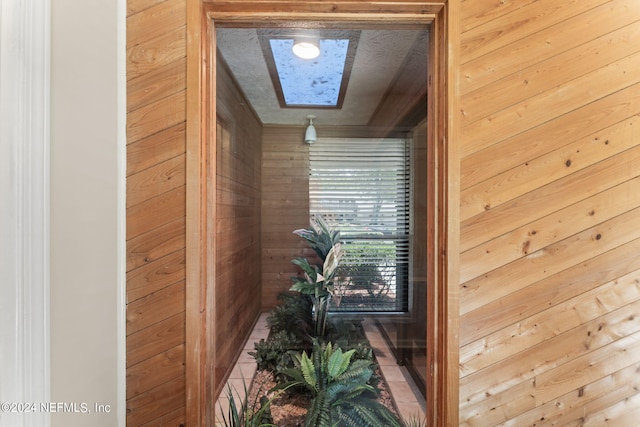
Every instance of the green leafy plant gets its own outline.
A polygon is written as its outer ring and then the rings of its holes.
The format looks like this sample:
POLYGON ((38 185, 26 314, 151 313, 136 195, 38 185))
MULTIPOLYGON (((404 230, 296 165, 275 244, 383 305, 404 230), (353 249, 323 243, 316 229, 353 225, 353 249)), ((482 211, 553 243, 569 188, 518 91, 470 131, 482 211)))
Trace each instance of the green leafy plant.
POLYGON ((412 416, 407 420, 403 422, 403 426, 406 427, 426 427, 426 420, 425 418, 421 418, 414 416, 412 416))
POLYGON ((293 334, 287 331, 279 331, 270 335, 266 340, 262 339, 258 342, 254 343, 254 351, 248 353, 257 361, 257 370, 267 370, 276 374, 280 369, 292 366, 293 362, 290 352, 303 350, 306 347, 304 343, 293 334))
POLYGON ((312 340, 311 333, 313 328, 311 315, 312 309, 312 300, 306 295, 288 292, 278 295, 278 299, 281 303, 271 310, 267 318, 267 322, 270 332, 267 338, 253 344, 255 350, 248 353, 257 361, 257 370, 267 370, 274 374, 275 380, 280 380, 278 370, 294 366, 291 353, 310 349, 312 340))
POLYGON ((253 402, 249 403, 249 394, 246 384, 243 383, 244 387, 244 394, 239 406, 235 397, 231 386, 227 386, 226 394, 229 404, 227 411, 225 412, 221 404, 219 404, 220 411, 222 418, 221 423, 226 427, 277 427, 273 422, 270 410, 270 405, 273 398, 269 399, 265 396, 258 398, 253 402))
POLYGON ((301 294, 297 292, 283 292, 278 295, 278 299, 280 304, 271 309, 266 320, 271 334, 279 332, 285 331, 296 336, 301 341, 311 344, 311 336, 313 328, 312 309, 313 304, 311 298, 307 295, 301 294))
POLYGON ((373 351, 369 342, 360 323, 356 321, 337 318, 330 321, 327 328, 326 340, 333 342, 333 345, 344 349, 354 349, 353 359, 363 359, 373 361, 373 351))
POLYGON ((302 269, 303 277, 292 277, 293 284, 290 290, 311 296, 313 303, 312 317, 314 328, 313 332, 316 337, 325 335, 330 299, 334 289, 333 282, 336 270, 343 255, 339 232, 330 230, 323 218, 319 216, 311 223, 311 229, 294 230, 294 233, 306 240, 309 245, 316 253, 322 262, 318 265, 312 265, 307 258, 299 257, 291 261, 302 269))
POLYGON ((356 427, 398 427, 402 425, 399 419, 391 412, 376 400, 376 390, 369 382, 373 374, 373 364, 370 360, 362 359, 352 360, 355 350, 344 351, 339 347, 334 348, 330 342, 322 346, 316 341, 310 356, 303 352, 295 355, 295 367, 282 372, 292 379, 274 389, 302 385, 314 395, 305 420, 305 427, 331 427, 335 426, 356 427))

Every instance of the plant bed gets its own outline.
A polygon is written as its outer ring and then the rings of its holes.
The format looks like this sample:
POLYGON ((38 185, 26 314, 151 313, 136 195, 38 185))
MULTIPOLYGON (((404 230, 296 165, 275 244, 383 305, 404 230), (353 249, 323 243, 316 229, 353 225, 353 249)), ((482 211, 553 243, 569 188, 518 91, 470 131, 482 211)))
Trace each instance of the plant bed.
MULTIPOLYGON (((307 393, 292 393, 285 393, 271 401, 270 409, 273 422, 277 427, 302 427, 311 401, 311 395, 307 393)), ((261 370, 256 372, 252 385, 249 391, 249 402, 259 401, 260 397, 264 395, 264 390, 269 390, 277 385, 272 373, 266 370, 261 370)), ((384 406, 397 416, 399 415, 387 386, 382 380, 378 385, 379 392, 378 397, 378 402, 384 406)), ((376 375, 381 376, 379 369, 376 369, 376 375)))
POLYGON ((298 257, 291 262, 301 268, 301 274, 293 278, 290 292, 279 295, 280 304, 270 311, 267 321, 270 331, 268 338, 254 344, 256 350, 250 353, 257 361, 257 373, 240 406, 230 398, 229 422, 224 421, 226 426, 330 427, 402 427, 402 423, 374 358, 373 352, 360 322, 353 320, 330 319, 329 310, 332 297, 336 297, 334 282, 339 264, 343 254, 338 231, 330 231, 323 219, 318 217, 309 230, 297 230, 293 233, 303 238, 316 253, 321 263, 313 266, 306 258, 298 257))

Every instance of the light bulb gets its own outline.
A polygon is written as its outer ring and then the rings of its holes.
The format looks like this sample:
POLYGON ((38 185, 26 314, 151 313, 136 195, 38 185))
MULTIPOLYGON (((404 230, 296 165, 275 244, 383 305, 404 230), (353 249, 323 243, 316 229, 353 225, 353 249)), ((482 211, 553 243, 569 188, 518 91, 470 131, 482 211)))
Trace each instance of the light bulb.
POLYGON ((319 56, 320 50, 318 44, 314 42, 308 40, 306 41, 295 41, 292 50, 295 55, 303 59, 313 59, 319 56))

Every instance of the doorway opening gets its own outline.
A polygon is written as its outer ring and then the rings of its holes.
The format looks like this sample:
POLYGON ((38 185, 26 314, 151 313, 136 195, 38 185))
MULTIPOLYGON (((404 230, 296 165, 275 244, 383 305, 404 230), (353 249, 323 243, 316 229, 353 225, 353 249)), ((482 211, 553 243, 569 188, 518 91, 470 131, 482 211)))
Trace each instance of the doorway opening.
MULTIPOLYGON (((234 305, 232 284, 219 279, 227 249, 222 246, 221 224, 226 223, 225 230, 244 229, 240 222, 225 221, 219 189, 228 181, 223 169, 243 168, 246 176, 251 167, 219 162, 221 151, 232 148, 235 138, 257 139, 245 122, 237 120, 236 107, 243 109, 242 114, 254 116, 260 127, 260 167, 263 171, 265 159, 278 157, 264 147, 271 141, 302 136, 306 122, 291 123, 271 116, 291 117, 291 109, 303 119, 311 113, 318 118, 314 123, 329 138, 407 138, 411 147, 420 147, 421 155, 411 155, 410 179, 410 210, 423 203, 421 215, 407 216, 409 235, 417 228, 421 232, 405 242, 406 264, 396 264, 384 271, 394 270, 393 288, 403 299, 398 309, 377 320, 395 348, 397 361, 410 365, 425 392, 429 425, 448 416, 445 399, 440 398, 453 371, 448 366, 451 342, 447 340, 447 276, 445 255, 447 242, 446 213, 447 188, 445 124, 442 112, 447 108, 442 74, 446 56, 444 38, 446 11, 444 4, 433 8, 433 13, 406 13, 392 23, 380 24, 381 18, 390 16, 388 12, 362 15, 329 13, 317 14, 308 21, 309 5, 289 5, 286 16, 278 16, 243 5, 234 10, 224 10, 208 4, 199 13, 197 46, 192 46, 189 64, 188 97, 198 101, 188 102, 188 117, 200 117, 188 126, 188 178, 193 184, 187 188, 187 250, 198 255, 187 257, 187 397, 198 405, 188 406, 188 419, 199 425, 202 420, 212 420, 216 389, 227 369, 223 360, 232 358, 234 349, 226 349, 220 333, 229 334, 228 327, 243 322, 242 315, 222 313, 234 305), (276 107, 266 105, 264 114, 258 111, 261 107, 252 101, 251 89, 243 86, 239 72, 249 70, 249 80, 257 80, 253 66, 234 64, 224 49, 224 38, 239 41, 239 32, 245 31, 261 49, 260 54, 265 57, 264 41, 260 45, 260 37, 267 33, 285 35, 300 30, 358 33, 357 47, 361 49, 370 33, 408 31, 428 36, 421 43, 409 38, 409 46, 420 45, 429 59, 423 77, 405 80, 424 88, 424 98, 415 90, 410 93, 418 99, 411 102, 399 101, 391 88, 402 73, 396 70, 383 90, 387 102, 377 102, 365 123, 342 122, 350 96, 342 78, 340 108, 295 105, 291 108, 282 106, 285 95, 275 96, 276 107), (218 102, 226 84, 220 82, 223 68, 232 78, 228 85, 237 85, 248 101, 230 105, 218 102), (327 123, 338 123, 321 128, 323 114, 327 123), (421 262, 422 269, 411 268, 417 262, 421 262), (421 186, 412 188, 417 178, 421 186)), ((271 206, 265 197, 265 173, 260 175, 259 242, 263 267, 268 244, 274 239, 264 212, 271 206)), ((267 285, 268 274, 260 277, 261 311, 279 288, 267 285)), ((356 81, 357 49, 347 76, 347 87, 373 87, 356 81)), ((309 198, 309 172, 306 168, 307 188, 278 190, 309 198)), ((309 222, 309 206, 304 206, 296 213, 306 216, 303 226, 309 222)), ((257 89, 276 86, 271 72, 268 85, 258 84, 257 89)), ((368 102, 353 110, 360 113, 370 107, 368 102)), ((281 201, 293 211, 289 197, 281 201)), ((255 297, 247 299, 255 310, 255 297)), ((300 151, 309 151, 300 140, 300 151)), ((280 285, 288 288, 286 276, 280 285)), ((231 190, 225 197, 235 198, 231 190)), ((255 200, 247 203, 256 209, 255 200)), ((404 58, 417 58, 405 53, 404 58)), ((248 53, 246 46, 239 53, 248 53)), ((294 153, 291 161, 299 160, 294 153)), ((282 231, 273 223, 277 233, 282 231)))

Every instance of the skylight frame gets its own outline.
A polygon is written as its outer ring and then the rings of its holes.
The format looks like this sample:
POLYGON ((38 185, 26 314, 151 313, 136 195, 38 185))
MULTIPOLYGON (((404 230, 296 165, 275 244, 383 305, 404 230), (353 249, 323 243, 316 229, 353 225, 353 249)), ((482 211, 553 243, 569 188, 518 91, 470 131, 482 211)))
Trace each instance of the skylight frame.
POLYGON ((360 34, 360 30, 346 30, 328 29, 309 34, 308 30, 294 29, 264 29, 258 30, 258 36, 261 48, 278 101, 281 108, 286 108, 341 109, 343 104, 351 73, 357 49, 360 34), (299 36, 308 36, 310 35, 316 37, 320 40, 324 39, 343 40, 349 41, 336 105, 310 104, 287 104, 284 93, 278 73, 271 45, 270 40, 275 39, 293 39, 299 36))

